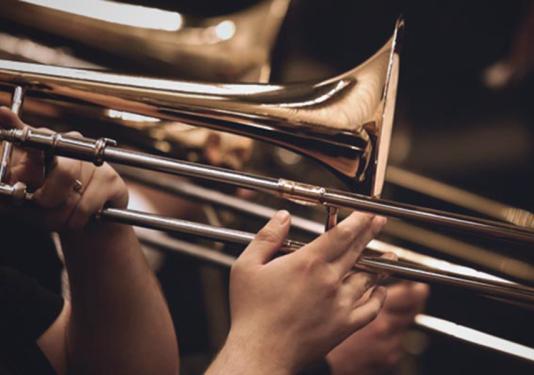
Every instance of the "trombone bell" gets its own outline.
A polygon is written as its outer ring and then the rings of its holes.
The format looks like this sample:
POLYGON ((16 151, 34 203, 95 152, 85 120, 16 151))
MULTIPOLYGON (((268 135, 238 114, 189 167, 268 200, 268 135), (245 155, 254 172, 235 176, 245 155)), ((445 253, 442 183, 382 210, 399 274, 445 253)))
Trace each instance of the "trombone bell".
MULTIPOLYGON (((0 85, 25 87, 27 96, 35 95, 44 100, 54 100, 128 112, 242 135, 269 142, 320 161, 348 182, 351 189, 372 196, 379 196, 383 185, 392 128, 399 69, 398 39, 404 23, 398 20, 393 35, 385 45, 369 59, 355 68, 338 76, 319 82, 282 85, 266 84, 232 84, 200 83, 141 77, 0 60, 0 85)), ((155 123, 147 123, 145 132, 149 133, 155 123)))

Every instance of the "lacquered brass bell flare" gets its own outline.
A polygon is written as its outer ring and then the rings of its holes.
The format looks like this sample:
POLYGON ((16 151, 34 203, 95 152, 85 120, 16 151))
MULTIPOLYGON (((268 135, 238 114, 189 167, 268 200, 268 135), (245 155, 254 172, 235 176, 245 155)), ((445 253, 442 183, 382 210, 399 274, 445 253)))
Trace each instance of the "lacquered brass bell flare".
MULTIPOLYGON (((392 127, 399 70, 398 38, 404 23, 398 20, 393 37, 368 60, 351 70, 333 78, 317 82, 282 85, 270 84, 232 84, 202 83, 130 76, 109 73, 0 60, 0 84, 10 86, 23 86, 27 97, 37 96, 43 100, 57 100, 132 113, 230 132, 269 142, 318 160, 343 177, 352 181, 351 190, 357 190, 372 196, 380 195, 383 183, 392 127)), ((155 124, 147 121, 144 125, 148 132, 155 124)))

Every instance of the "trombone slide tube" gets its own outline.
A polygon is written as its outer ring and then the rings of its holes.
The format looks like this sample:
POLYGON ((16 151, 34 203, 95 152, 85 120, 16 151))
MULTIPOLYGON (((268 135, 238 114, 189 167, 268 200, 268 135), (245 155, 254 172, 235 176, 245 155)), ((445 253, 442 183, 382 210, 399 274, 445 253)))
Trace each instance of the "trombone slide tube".
MULTIPOLYGON (((507 282, 492 281, 475 277, 462 276, 444 272, 438 272, 428 268, 411 264, 392 261, 378 257, 363 255, 355 266, 359 269, 375 273, 385 273, 411 280, 440 284, 458 287, 494 297, 499 297, 525 303, 534 304, 534 289, 507 282)), ((256 236, 252 233, 231 229, 217 227, 205 224, 154 215, 133 210, 106 208, 101 211, 97 217, 102 220, 118 223, 138 226, 146 228, 192 235, 220 242, 244 245, 248 245, 256 236)), ((306 243, 290 240, 285 240, 280 250, 286 253, 295 251, 304 246, 306 243)))
MULTIPOLYGON (((406 263, 389 261, 378 257, 363 255, 354 267, 368 272, 389 274, 410 280, 460 287, 483 294, 516 302, 534 305, 534 289, 521 285, 508 282, 494 281, 480 278, 433 270, 427 267, 406 263)), ((253 240, 255 235, 251 233, 237 230, 217 227, 209 225, 156 215, 127 209, 105 208, 96 215, 96 219, 122 224, 137 226, 152 229, 192 235, 220 242, 247 245, 253 240)), ((32 201, 32 196, 26 193, 22 194, 23 189, 0 184, 0 195, 6 196, 21 200, 32 201)), ((306 245, 304 243, 287 239, 283 244, 280 251, 286 253, 295 251, 306 245)))
POLYGON ((116 141, 104 138, 96 140, 88 138, 75 138, 58 133, 48 134, 27 128, 23 129, 0 130, 0 138, 23 146, 36 148, 59 155, 93 162, 97 165, 108 162, 173 174, 217 181, 245 188, 269 192, 300 203, 322 205, 370 212, 399 219, 403 219, 449 227, 453 229, 510 240, 534 244, 534 229, 488 220, 409 205, 342 191, 283 179, 279 179, 232 171, 227 169, 208 166, 196 163, 182 161, 116 147, 116 141))
MULTIPOLYGON (((534 349, 505 339, 467 327, 436 317, 424 314, 417 314, 415 318, 414 324, 427 330, 441 333, 475 345, 526 360, 534 363, 534 349)), ((232 266, 235 261, 235 257, 217 252, 207 248, 171 238, 160 233, 149 234, 143 233, 138 235, 142 244, 149 247, 165 251, 169 251, 188 255, 213 264, 228 268, 232 266)))

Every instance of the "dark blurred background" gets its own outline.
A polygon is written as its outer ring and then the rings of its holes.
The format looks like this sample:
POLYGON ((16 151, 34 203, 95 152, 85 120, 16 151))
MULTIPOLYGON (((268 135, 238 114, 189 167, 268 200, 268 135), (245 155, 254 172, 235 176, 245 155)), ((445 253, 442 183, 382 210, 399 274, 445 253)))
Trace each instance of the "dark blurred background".
MULTIPOLYGON (((534 7, 531 1, 510 0, 506 2, 444 0, 404 1, 293 0, 273 50, 271 82, 284 82, 316 80, 343 72, 361 63, 381 46, 391 34, 396 20, 401 14, 407 22, 402 45, 400 82, 391 155, 391 163, 502 202, 532 211, 534 207, 534 147, 534 7)), ((159 275, 175 319, 186 370, 193 373, 206 364, 217 349, 212 320, 219 315, 223 327, 227 325, 227 301, 208 302, 211 294, 202 290, 206 266, 182 256, 168 254, 159 275)), ((411 344, 407 343, 408 354, 399 368, 399 374, 532 374, 534 369, 531 364, 438 334, 413 330, 411 344)), ((534 328, 532 311, 443 287, 434 287, 427 308, 428 313, 534 347, 534 328)), ((295 166, 285 165, 270 146, 258 144, 248 168, 267 174, 285 175, 298 179, 325 181, 325 172, 318 165, 304 161, 295 166)), ((200 17, 228 14, 254 4, 254 0, 136 1, 141 4, 148 4, 200 17)), ((91 49, 79 52, 79 47, 62 38, 41 36, 30 28, 22 30, 16 25, 6 23, 0 26, 4 32, 26 35, 54 44, 70 46, 75 54, 93 59, 95 63, 123 66, 121 61, 91 49)), ((462 212, 459 208, 386 184, 385 195, 389 199, 462 212)), ((511 251, 532 262, 531 250, 505 243, 498 244, 479 241, 482 245, 511 251)), ((257 229, 262 222, 241 223, 234 217, 232 221, 250 230, 257 229)), ((259 201, 280 206, 282 204, 260 196, 259 201)), ((227 280, 228 272, 222 271, 222 280, 227 280)), ((131 65, 124 70, 136 70, 131 65)))

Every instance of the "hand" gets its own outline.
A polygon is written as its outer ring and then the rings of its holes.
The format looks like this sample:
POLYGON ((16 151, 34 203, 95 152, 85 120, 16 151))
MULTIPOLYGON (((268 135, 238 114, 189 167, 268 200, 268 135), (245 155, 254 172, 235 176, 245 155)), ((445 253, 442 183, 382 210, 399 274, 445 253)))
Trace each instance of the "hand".
MULTIPOLYGON (((128 200, 128 194, 126 186, 118 174, 107 164, 97 168, 93 164, 63 157, 56 157, 49 170, 45 172, 44 154, 36 150, 27 150, 16 147, 12 156, 8 174, 8 182, 12 184, 19 181, 25 183, 33 192, 33 201, 37 207, 30 209, 31 216, 36 217, 50 230, 81 229, 87 224, 91 217, 106 205, 121 208, 126 207, 128 200)), ((0 126, 7 128, 23 128, 27 126, 12 112, 5 107, 0 109, 0 126)), ((68 133, 73 136, 82 136, 78 133, 68 133)))
POLYGON ((373 374, 386 373, 396 365, 402 356, 401 340, 407 329, 413 322, 416 314, 421 312, 428 296, 429 290, 428 285, 417 283, 404 282, 388 287, 387 297, 383 308, 377 318, 370 324, 348 338, 328 354, 327 359, 334 375, 355 374, 373 374))
POLYGON ((373 320, 381 309, 386 293, 383 287, 374 287, 377 276, 369 273, 352 271, 353 267, 366 245, 379 231, 385 223, 385 218, 359 213, 354 213, 338 225, 296 252, 273 259, 289 231, 290 217, 286 211, 279 211, 261 231, 238 259, 232 269, 230 282, 231 328, 226 345, 212 367, 214 373, 232 372, 237 373, 294 373, 308 364, 322 357, 348 336, 373 320), (246 362, 246 368, 235 365, 241 359, 246 362), (232 368, 220 364, 229 364, 232 368))

